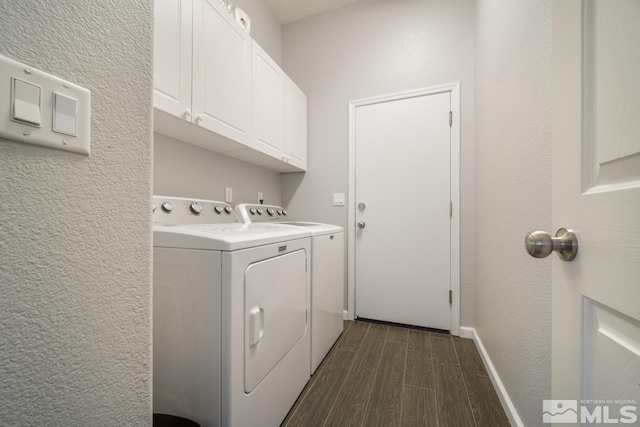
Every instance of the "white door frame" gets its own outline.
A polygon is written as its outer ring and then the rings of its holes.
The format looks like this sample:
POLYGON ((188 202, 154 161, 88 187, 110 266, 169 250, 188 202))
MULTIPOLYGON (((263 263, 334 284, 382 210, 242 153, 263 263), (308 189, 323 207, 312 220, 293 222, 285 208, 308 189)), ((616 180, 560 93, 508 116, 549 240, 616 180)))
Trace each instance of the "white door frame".
POLYGON ((349 178, 348 225, 347 229, 348 237, 348 318, 353 320, 355 316, 355 241, 356 236, 355 217, 356 206, 355 189, 355 168, 356 164, 355 151, 355 113, 357 107, 379 103, 447 92, 451 93, 451 110, 453 114, 453 123, 451 127, 451 141, 450 170, 451 200, 453 204, 453 211, 451 221, 450 245, 451 255, 450 285, 453 295, 451 310, 451 333, 458 336, 460 332, 460 191, 460 83, 456 82, 435 86, 356 100, 349 102, 349 178))

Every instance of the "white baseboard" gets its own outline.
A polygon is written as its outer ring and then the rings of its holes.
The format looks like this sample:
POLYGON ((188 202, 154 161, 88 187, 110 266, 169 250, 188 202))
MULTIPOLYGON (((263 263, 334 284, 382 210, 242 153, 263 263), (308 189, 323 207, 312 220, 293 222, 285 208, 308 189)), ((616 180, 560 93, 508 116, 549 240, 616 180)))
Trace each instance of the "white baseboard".
POLYGON ((506 389, 499 376, 475 328, 469 327, 460 327, 460 336, 464 338, 469 338, 473 339, 477 349, 480 354, 486 369, 499 398, 508 417, 512 426, 521 427, 525 427, 517 412, 515 407, 508 394, 506 389))
POLYGON ((471 327, 461 326, 459 332, 461 338, 464 338, 473 339, 474 332, 474 328, 471 327))

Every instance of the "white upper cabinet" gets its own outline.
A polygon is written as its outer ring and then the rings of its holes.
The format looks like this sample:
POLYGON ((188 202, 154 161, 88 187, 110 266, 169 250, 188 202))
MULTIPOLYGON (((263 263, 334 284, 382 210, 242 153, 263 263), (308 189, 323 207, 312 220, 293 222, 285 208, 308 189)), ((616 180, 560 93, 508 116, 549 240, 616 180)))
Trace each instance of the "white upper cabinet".
POLYGON ((196 8, 194 15, 193 69, 193 123, 243 144, 250 144, 251 110, 251 38, 235 21, 218 0, 198 0, 194 3, 196 8))
POLYGON ((306 170, 307 113, 307 97, 235 20, 219 0, 154 0, 154 131, 192 144, 280 172, 297 172, 306 170))
POLYGON ((284 161, 284 103, 286 75, 261 47, 254 40, 252 48, 252 113, 253 131, 251 147, 284 161))
POLYGON ((192 104, 192 14, 192 0, 156 0, 154 4, 154 64, 154 106, 167 113, 191 121, 190 113, 192 104))
POLYGON ((286 162, 303 170, 307 169, 307 97, 291 79, 287 78, 285 84, 285 148, 286 162))

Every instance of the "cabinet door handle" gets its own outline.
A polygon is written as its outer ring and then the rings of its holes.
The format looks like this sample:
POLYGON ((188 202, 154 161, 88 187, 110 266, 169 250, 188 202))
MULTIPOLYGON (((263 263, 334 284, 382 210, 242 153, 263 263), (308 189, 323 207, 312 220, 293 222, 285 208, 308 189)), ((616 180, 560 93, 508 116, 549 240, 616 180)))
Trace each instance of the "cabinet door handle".
POLYGON ((186 108, 183 114, 183 116, 187 119, 189 119, 190 118, 192 114, 191 109, 187 108, 186 108))
POLYGON ((202 114, 198 114, 196 117, 195 121, 198 122, 202 121, 204 117, 203 116, 202 114))

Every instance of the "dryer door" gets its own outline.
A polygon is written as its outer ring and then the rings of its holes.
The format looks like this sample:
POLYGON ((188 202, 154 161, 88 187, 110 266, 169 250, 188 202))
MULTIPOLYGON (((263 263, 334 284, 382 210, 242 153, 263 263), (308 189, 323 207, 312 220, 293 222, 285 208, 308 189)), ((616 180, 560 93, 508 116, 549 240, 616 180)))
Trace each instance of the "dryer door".
POLYGON ((307 322, 306 301, 306 253, 303 249, 249 265, 245 272, 244 341, 244 388, 246 393, 252 392, 255 388, 304 335, 307 322))

